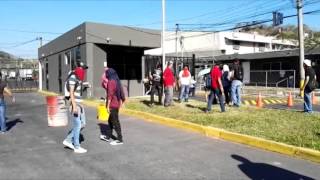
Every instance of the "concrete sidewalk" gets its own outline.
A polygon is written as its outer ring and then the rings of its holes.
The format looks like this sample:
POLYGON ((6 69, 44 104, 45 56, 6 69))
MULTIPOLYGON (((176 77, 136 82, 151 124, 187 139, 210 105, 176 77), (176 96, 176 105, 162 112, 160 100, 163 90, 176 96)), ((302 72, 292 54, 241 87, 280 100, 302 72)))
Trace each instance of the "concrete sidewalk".
POLYGON ((207 138, 197 134, 143 121, 127 116, 120 116, 124 139, 124 145, 114 147, 98 139, 100 129, 97 123, 95 109, 87 108, 87 128, 83 131, 84 139, 82 146, 88 149, 88 154, 74 154, 71 150, 64 148, 61 143, 69 129, 65 127, 53 128, 47 126, 45 99, 37 94, 17 94, 17 103, 13 105, 9 104, 7 116, 11 129, 7 134, 0 136, 0 179, 122 179, 320 179, 319 164, 297 159, 274 153, 248 147, 243 145, 232 143, 217 139, 207 138))

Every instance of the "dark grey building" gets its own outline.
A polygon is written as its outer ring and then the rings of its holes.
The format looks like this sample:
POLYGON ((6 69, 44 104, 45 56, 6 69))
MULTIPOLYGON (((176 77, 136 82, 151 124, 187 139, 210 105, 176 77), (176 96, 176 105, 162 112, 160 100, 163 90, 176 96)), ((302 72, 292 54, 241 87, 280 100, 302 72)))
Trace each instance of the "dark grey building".
POLYGON ((87 80, 93 87, 87 90, 86 95, 89 97, 103 97, 105 93, 100 84, 100 79, 106 64, 110 67, 115 69, 118 73, 123 85, 127 87, 129 96, 139 96, 144 94, 144 88, 142 80, 144 73, 144 50, 160 47, 160 40, 161 36, 159 31, 154 30, 104 24, 85 22, 55 39, 47 44, 38 49, 38 53, 39 59, 42 64, 42 71, 43 89, 59 93, 63 93, 64 86, 64 82, 67 77, 68 72, 79 62, 85 62, 89 67, 87 74, 87 80))

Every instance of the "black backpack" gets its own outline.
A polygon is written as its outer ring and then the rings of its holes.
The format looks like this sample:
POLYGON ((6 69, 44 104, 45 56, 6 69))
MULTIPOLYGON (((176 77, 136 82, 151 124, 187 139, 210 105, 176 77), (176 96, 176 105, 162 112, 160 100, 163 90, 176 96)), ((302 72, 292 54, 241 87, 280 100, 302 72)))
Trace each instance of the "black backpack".
POLYGON ((243 67, 242 69, 241 65, 236 65, 234 68, 234 79, 242 81, 243 79, 243 67))
POLYGON ((318 82, 317 82, 316 78, 312 78, 314 79, 310 82, 309 87, 311 91, 312 91, 318 88, 319 86, 318 82))
POLYGON ((209 73, 204 76, 205 78, 205 88, 207 89, 211 89, 212 85, 212 81, 211 74, 209 73))

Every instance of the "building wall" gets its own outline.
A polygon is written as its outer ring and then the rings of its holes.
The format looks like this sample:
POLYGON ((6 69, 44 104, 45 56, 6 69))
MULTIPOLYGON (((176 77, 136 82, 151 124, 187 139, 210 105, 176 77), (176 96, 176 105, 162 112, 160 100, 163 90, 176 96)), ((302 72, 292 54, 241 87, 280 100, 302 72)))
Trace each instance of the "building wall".
POLYGON ((93 69, 91 69, 93 79, 92 82, 93 88, 92 90, 93 96, 98 98, 101 97, 105 97, 105 91, 101 86, 101 76, 104 72, 104 61, 105 63, 107 59, 107 55, 106 53, 102 48, 95 44, 93 44, 93 62, 92 60, 93 69))
MULTIPOLYGON (((262 52, 272 51, 272 43, 275 42, 279 44, 284 44, 288 46, 294 47, 294 43, 288 41, 278 40, 274 40, 273 41, 274 37, 258 35, 256 34, 236 32, 219 32, 215 33, 195 32, 178 32, 178 33, 177 37, 175 33, 176 32, 167 32, 167 39, 165 42, 165 52, 168 54, 174 54, 177 50, 177 56, 182 57, 191 54, 202 55, 204 51, 212 52, 211 56, 214 56, 224 54, 236 54, 234 53, 242 54, 262 52), (234 49, 234 41, 240 42, 238 50, 234 49), (263 44, 263 51, 260 50, 259 44, 263 44), (178 38, 176 41, 176 37, 178 38)), ((145 54, 152 55, 162 55, 162 49, 160 48, 145 51, 145 54)))

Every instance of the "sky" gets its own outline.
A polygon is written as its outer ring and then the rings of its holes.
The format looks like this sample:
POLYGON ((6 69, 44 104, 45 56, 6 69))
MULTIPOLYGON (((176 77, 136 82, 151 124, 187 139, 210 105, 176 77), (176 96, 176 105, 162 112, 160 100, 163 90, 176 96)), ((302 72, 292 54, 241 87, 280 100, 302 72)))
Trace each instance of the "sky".
MULTIPOLYGON (((32 0, 0 0, 0 51, 5 51, 22 58, 37 58, 37 49, 39 46, 39 41, 34 40, 38 37, 42 37, 46 43, 84 22, 92 22, 149 28, 161 30, 162 24, 161 20, 162 16, 161 0, 32 0)), ((272 12, 277 10, 286 16, 296 14, 295 4, 295 0, 190 0, 166 0, 166 26, 168 31, 175 31, 175 24, 179 24, 180 30, 207 31, 223 30, 234 27, 237 23, 244 22, 248 22, 271 19, 272 17, 272 12)), ((304 16, 304 24, 306 24, 315 30, 320 31, 320 13, 304 16)), ((305 5, 303 9, 304 12, 315 10, 320 10, 320 0, 304 0, 305 5)), ((290 24, 297 25, 297 17, 284 19, 284 25, 290 24)))

